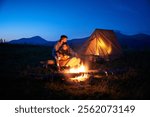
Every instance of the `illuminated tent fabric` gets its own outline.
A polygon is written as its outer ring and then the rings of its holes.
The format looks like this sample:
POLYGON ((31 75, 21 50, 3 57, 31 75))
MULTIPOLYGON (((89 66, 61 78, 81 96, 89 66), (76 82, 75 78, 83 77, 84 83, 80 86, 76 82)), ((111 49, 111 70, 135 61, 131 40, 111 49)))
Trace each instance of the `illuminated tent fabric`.
POLYGON ((89 39, 85 41, 85 42, 81 48, 79 52, 82 55, 93 55, 98 56, 102 58, 107 59, 109 58, 112 59, 116 58, 120 56, 122 52, 121 53, 121 48, 118 42, 114 32, 112 31, 114 30, 106 30, 100 29, 96 29, 89 38, 89 39))

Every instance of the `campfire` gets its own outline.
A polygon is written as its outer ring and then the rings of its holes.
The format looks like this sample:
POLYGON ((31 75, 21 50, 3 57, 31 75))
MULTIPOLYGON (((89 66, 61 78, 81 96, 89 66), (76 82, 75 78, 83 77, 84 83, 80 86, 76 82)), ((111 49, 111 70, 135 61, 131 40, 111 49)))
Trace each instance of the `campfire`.
POLYGON ((73 68, 69 69, 69 73, 81 73, 82 71, 82 73, 85 72, 86 72, 86 68, 82 63, 82 65, 76 68, 73 68))
POLYGON ((78 74, 74 77, 68 78, 68 81, 73 82, 81 82, 86 81, 89 77, 87 76, 89 75, 84 73, 88 71, 87 70, 86 66, 82 64, 83 65, 81 65, 78 67, 74 68, 70 68, 67 72, 67 73, 72 74, 78 74))

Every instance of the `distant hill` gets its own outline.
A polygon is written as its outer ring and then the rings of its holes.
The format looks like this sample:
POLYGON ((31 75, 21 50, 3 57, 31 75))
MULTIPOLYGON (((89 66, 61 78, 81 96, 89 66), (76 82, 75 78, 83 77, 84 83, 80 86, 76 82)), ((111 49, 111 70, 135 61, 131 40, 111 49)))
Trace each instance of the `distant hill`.
POLYGON ((27 44, 40 45, 44 45, 48 43, 48 41, 39 36, 33 36, 35 37, 27 38, 22 38, 17 40, 13 40, 8 43, 15 44, 27 44))
POLYGON ((125 48, 129 49, 127 48, 132 49, 143 49, 150 48, 150 35, 144 34, 129 35, 125 35, 121 33, 116 33, 116 35, 118 39, 119 42, 123 48, 125 48))
POLYGON ((84 37, 86 38, 75 39, 69 40, 68 43, 74 50, 79 49, 82 45, 89 37, 84 37))
MULTIPOLYGON (((119 32, 115 32, 119 42, 122 47, 122 48, 129 49, 137 49, 150 48, 150 35, 144 34, 129 35, 125 35, 119 32)), ((39 36, 34 36, 36 37, 26 38, 22 38, 17 40, 13 40, 8 43, 15 44, 25 44, 38 45, 53 46, 54 46, 54 44, 58 41, 48 41, 39 36)), ((71 47, 76 49, 77 48, 81 47, 82 45, 89 37, 84 37, 86 38, 82 38, 76 39, 68 40, 68 42, 71 47)))
MULTIPOLYGON (((46 41, 48 40, 41 38, 43 37, 37 36, 33 36, 35 37, 28 38, 24 38, 13 40, 8 43, 13 44, 22 44, 37 45, 43 45, 48 46, 52 46, 58 41, 46 41)), ((84 41, 88 39, 88 37, 84 38, 76 39, 68 40, 69 45, 73 46, 76 45, 81 45, 84 41)))

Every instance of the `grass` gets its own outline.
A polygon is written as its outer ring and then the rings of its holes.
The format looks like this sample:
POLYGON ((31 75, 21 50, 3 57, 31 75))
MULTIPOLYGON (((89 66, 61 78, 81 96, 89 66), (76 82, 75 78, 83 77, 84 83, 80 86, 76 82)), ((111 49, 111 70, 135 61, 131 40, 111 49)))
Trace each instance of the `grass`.
POLYGON ((115 73, 112 75, 106 76, 102 78, 98 79, 94 78, 87 83, 81 83, 69 84, 64 81, 60 80, 55 76, 52 81, 52 69, 46 69, 41 66, 40 61, 50 59, 52 59, 51 54, 52 47, 42 46, 20 45, 0 44, 0 77, 2 85, 0 89, 1 93, 0 99, 150 99, 149 94, 150 84, 149 86, 150 81, 149 77, 150 70, 149 68, 150 64, 149 60, 150 60, 150 50, 138 51, 123 51, 124 54, 122 58, 116 60, 103 63, 92 64, 93 67, 97 68, 101 68, 107 70, 111 70, 115 73), (124 70, 119 73, 112 70, 119 70, 122 69, 124 70))

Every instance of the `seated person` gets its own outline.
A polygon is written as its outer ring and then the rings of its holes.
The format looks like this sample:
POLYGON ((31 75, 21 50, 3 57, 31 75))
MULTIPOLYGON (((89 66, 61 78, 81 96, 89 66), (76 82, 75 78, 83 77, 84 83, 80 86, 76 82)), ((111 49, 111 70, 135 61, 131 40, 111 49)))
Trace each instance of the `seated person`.
POLYGON ((61 35, 61 36, 58 42, 56 43, 52 52, 53 57, 57 56, 56 55, 56 52, 59 50, 63 43, 67 43, 67 41, 68 37, 65 35, 61 35))
POLYGON ((56 52, 57 56, 60 68, 61 67, 74 67, 80 65, 81 59, 80 61, 80 57, 79 59, 77 53, 74 52, 67 44, 68 43, 64 43, 57 52, 57 54, 56 52))
POLYGON ((59 40, 55 45, 52 51, 52 56, 55 58, 58 69, 60 68, 57 54, 58 52, 58 51, 62 45, 62 44, 67 42, 68 37, 65 35, 61 35, 60 39, 59 40))

